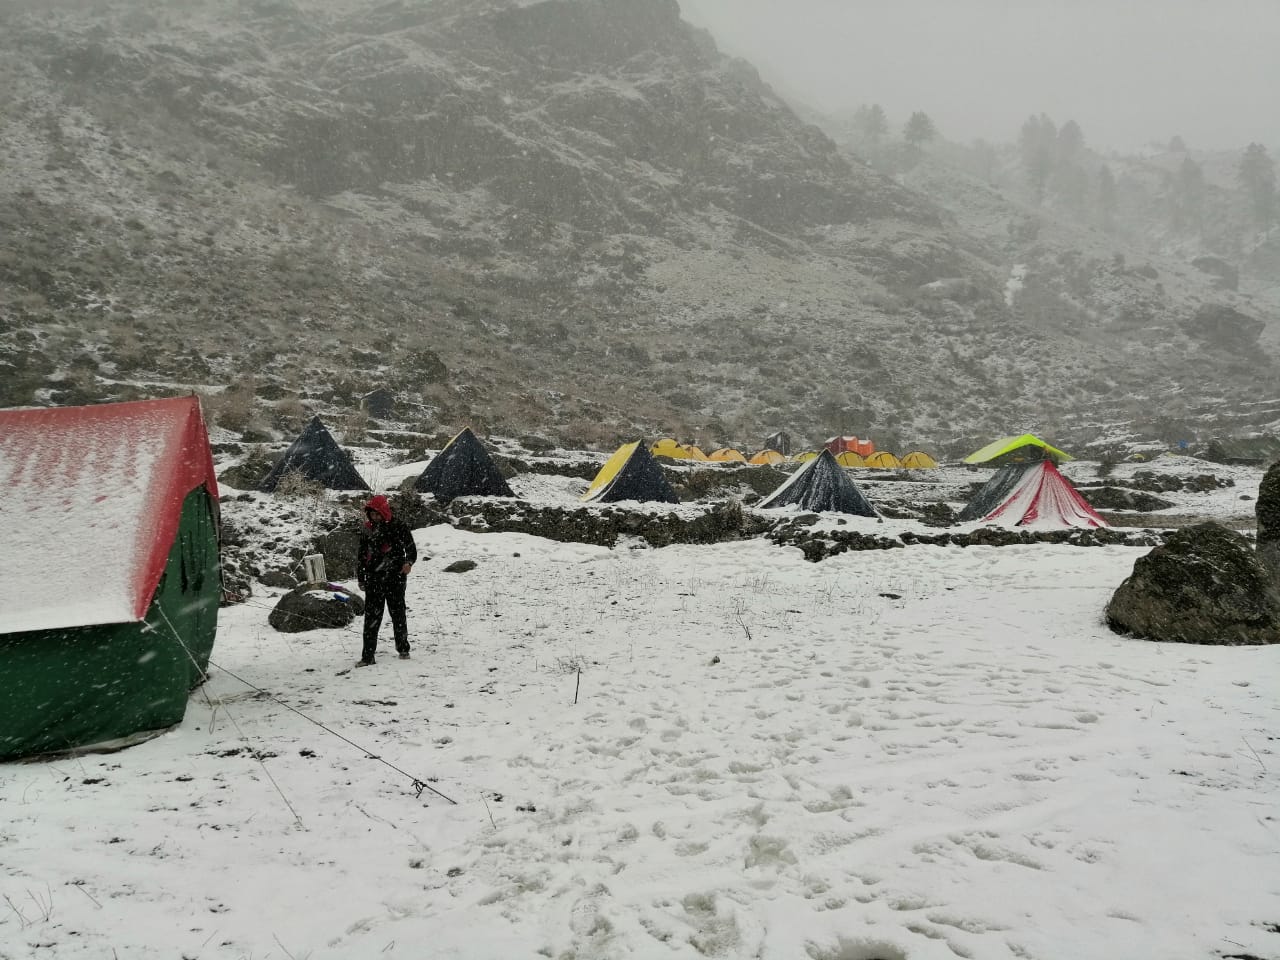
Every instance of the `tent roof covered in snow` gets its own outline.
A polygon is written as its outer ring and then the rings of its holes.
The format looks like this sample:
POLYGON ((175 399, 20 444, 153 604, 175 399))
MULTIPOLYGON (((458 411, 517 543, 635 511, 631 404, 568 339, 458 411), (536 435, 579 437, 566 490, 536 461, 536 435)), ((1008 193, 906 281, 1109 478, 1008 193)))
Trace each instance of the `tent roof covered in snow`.
POLYGON ((661 468, 641 440, 621 446, 605 463, 580 499, 586 502, 606 503, 627 500, 678 503, 678 499, 661 468))
POLYGON ((0 529, 4 530, 0 552, 0 634, 142 620, 151 601, 179 525, 184 499, 193 490, 203 485, 216 501, 218 487, 198 398, 189 397, 62 408, 0 410, 0 529))
POLYGON ((1007 465, 999 470, 984 487, 979 490, 958 517, 962 520, 982 520, 1006 526, 1078 527, 1087 528, 1109 526, 1106 522, 1059 471, 1051 460, 1043 460, 1035 463, 1007 465))
POLYGON ((964 463, 968 464, 992 466, 1002 466, 1008 463, 1031 462, 1048 459, 1058 463, 1074 459, 1070 454, 1050 445, 1045 441, 1029 433, 1001 438, 990 443, 964 458, 964 463))
POLYGON ((288 448, 259 486, 259 491, 272 492, 287 474, 297 472, 306 479, 317 482, 330 489, 343 490, 370 490, 369 486, 356 470, 349 457, 338 444, 319 417, 315 416, 288 448))
POLYGON ((761 510, 794 505, 804 510, 836 512, 873 517, 878 515, 857 486, 828 450, 824 448, 818 455, 808 461, 780 487, 757 505, 761 510))
POLYGON ((0 759, 131 743, 182 721, 190 689, 202 681, 213 648, 221 590, 217 522, 217 485, 205 427, 196 397, 52 409, 0 411, 0 660, 0 759))
POLYGON ((467 427, 460 431, 428 464, 416 480, 414 490, 434 494, 437 500, 445 503, 463 495, 513 497, 514 493, 477 436, 467 427))

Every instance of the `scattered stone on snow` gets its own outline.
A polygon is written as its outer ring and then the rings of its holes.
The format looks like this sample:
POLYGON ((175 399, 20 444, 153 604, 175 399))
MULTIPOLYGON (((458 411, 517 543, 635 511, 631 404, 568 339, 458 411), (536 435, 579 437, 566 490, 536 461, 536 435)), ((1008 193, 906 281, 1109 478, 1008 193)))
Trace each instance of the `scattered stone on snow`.
POLYGON ((359 596, 336 585, 327 585, 322 589, 310 584, 304 584, 283 595, 268 616, 268 623, 280 632, 293 633, 316 629, 346 627, 355 617, 363 614, 364 602, 359 596))

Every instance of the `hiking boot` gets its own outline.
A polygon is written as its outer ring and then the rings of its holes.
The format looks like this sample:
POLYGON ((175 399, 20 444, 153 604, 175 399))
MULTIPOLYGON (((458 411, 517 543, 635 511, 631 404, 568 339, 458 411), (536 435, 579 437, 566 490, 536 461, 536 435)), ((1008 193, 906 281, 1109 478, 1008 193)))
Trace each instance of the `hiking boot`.
POLYGON ((399 659, 410 659, 410 652, 406 650, 399 653, 399 659))
POLYGON ((356 662, 355 667, 364 667, 374 665, 375 660, 371 659, 366 660, 362 659, 356 662))

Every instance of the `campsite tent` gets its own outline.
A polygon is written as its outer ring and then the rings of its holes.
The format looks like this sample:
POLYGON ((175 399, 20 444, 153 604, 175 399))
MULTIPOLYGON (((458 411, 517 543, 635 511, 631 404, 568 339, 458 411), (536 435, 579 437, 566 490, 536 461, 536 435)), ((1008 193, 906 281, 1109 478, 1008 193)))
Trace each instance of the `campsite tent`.
POLYGON ((771 449, 767 449, 758 452, 748 459, 748 463, 755 465, 772 465, 786 462, 786 458, 780 452, 771 449))
POLYGON ((887 451, 878 451, 864 458, 864 463, 866 467, 881 469, 895 469, 903 467, 901 461, 893 454, 887 451))
POLYGON ((837 436, 828 439, 824 444, 825 448, 831 452, 834 456, 846 451, 855 453, 864 458, 875 452, 875 444, 869 440, 860 440, 855 436, 837 436))
POLYGON ((661 438, 654 443, 649 449, 654 456, 663 456, 674 459, 683 459, 685 455, 684 447, 676 440, 672 438, 661 438))
POLYGON ((812 511, 827 511, 874 517, 876 513, 861 491, 828 450, 824 449, 820 454, 806 463, 780 487, 757 505, 762 509, 793 506, 812 511))
POLYGON ((746 458, 740 451, 730 448, 719 448, 707 456, 710 461, 725 462, 746 463, 746 458))
POLYGON ((805 451, 800 453, 796 454, 791 457, 792 462, 803 463, 818 457, 818 453, 814 451, 805 451))
POLYGON ((462 495, 514 497, 512 490, 480 441, 469 427, 460 431, 426 466, 415 482, 414 490, 433 494, 438 501, 447 503, 462 495))
POLYGON ((49 409, 0 410, 0 595, 0 760, 140 739, 182 721, 190 690, 203 680, 213 645, 221 590, 218 539, 218 487, 198 398, 192 397, 49 409))
POLYGON ((389 417, 393 415, 396 402, 395 394, 386 387, 378 387, 363 396, 361 402, 362 407, 371 417, 389 417))
POLYGON ((938 467, 937 461, 931 456, 926 453, 918 451, 914 451, 901 458, 901 467, 911 469, 934 469, 938 467))
POLYGON ((357 472, 348 456, 341 448, 319 418, 315 416, 288 448, 259 486, 259 491, 272 492, 287 474, 296 472, 306 479, 335 490, 370 490, 369 486, 357 472))
POLYGON ((601 468, 581 499, 586 502, 607 503, 628 500, 679 503, 678 498, 655 459, 639 440, 620 447, 601 468))
MULTIPOLYGON (((848 468, 858 468, 866 466, 864 459, 856 453, 852 451, 845 451, 835 456, 835 460, 840 466, 848 468)), ((817 453, 812 456, 817 456, 817 453)))
POLYGON ((792 442, 789 434, 784 431, 779 431, 766 439, 763 444, 763 449, 768 449, 775 450, 786 456, 790 456, 792 452, 792 442))
POLYGON ((681 444, 681 455, 683 459, 702 461, 707 461, 709 458, 705 452, 697 446, 693 444, 681 444))
POLYGON ((1048 459, 1058 463, 1074 459, 1071 455, 1053 446, 1030 433, 1002 438, 990 443, 964 458, 964 463, 968 464, 998 467, 1011 463, 1025 463, 1048 459))
POLYGON ((961 520, 979 519, 1007 526, 1084 527, 1104 527, 1108 524, 1083 498, 1050 460, 1027 464, 1009 464, 1002 468, 975 495, 960 515, 961 520))

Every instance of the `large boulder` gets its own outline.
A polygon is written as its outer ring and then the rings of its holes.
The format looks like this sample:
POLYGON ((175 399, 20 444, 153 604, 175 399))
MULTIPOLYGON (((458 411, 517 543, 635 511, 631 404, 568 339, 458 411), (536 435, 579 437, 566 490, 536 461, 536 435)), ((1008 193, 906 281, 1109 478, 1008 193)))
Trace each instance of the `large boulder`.
POLYGON ((1218 645, 1267 644, 1280 642, 1280 596, 1266 568, 1243 536, 1211 521, 1178 530, 1163 544, 1135 562, 1133 574, 1119 586, 1106 608, 1106 619, 1112 630, 1145 639, 1218 645))
POLYGON ((1255 509, 1257 524, 1257 555, 1268 570, 1273 584, 1280 588, 1280 463, 1275 463, 1268 469, 1260 484, 1255 509))
POLYGON ((268 617, 268 623, 280 632, 294 633, 317 629, 346 627, 355 617, 363 614, 364 604, 360 597, 336 585, 302 584, 281 597, 268 617))
POLYGON ((1183 330, 1191 337, 1228 352, 1243 355, 1250 355, 1256 350, 1260 336, 1265 328, 1264 322, 1241 312, 1233 307, 1223 304, 1204 304, 1197 311, 1194 316, 1182 323, 1183 330))

